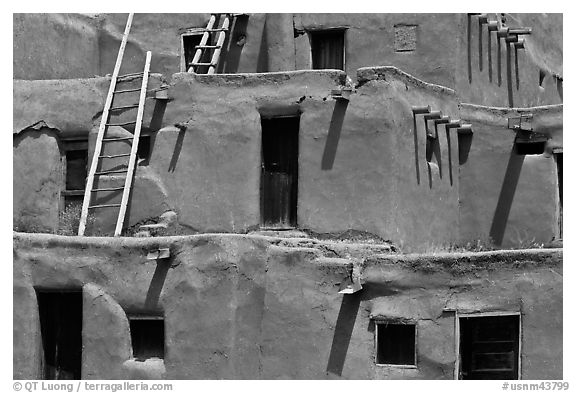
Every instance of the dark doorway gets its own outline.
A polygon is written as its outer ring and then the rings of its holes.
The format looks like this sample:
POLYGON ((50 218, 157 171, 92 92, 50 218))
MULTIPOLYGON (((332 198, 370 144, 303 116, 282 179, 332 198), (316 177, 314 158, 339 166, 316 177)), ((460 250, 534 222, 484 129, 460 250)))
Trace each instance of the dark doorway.
POLYGON ((519 371, 519 315, 504 316, 460 317, 460 379, 477 380, 509 380, 518 379, 519 371))
POLYGON ((344 70, 345 62, 345 30, 341 29, 314 31, 309 33, 311 42, 312 60, 313 69, 335 69, 344 70))
POLYGON ((262 118, 262 162, 261 185, 261 219, 263 227, 276 228, 289 228, 296 227, 297 222, 298 172, 298 156, 299 116, 262 118))
POLYGON ((82 340, 82 290, 65 291, 43 290, 36 290, 39 311, 43 354, 42 379, 53 380, 81 379, 82 340))

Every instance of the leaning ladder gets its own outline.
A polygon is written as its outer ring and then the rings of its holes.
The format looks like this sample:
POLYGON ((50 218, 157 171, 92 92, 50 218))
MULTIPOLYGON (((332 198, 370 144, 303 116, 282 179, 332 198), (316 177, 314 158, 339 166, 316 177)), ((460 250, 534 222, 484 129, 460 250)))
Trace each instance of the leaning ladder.
POLYGON ((131 189, 143 116, 151 58, 151 52, 147 51, 144 72, 122 75, 118 76, 134 13, 130 13, 118 54, 103 112, 91 165, 87 180, 78 232, 78 236, 84 236, 88 214, 91 209, 106 208, 120 208, 115 229, 114 236, 119 236, 122 230, 131 189), (118 187, 93 189, 94 176, 106 175, 124 172, 126 177, 124 186, 118 187), (90 205, 93 193, 104 192, 114 192, 123 190, 121 202, 117 204, 110 204, 90 205), (114 143, 121 141, 132 141, 131 153, 111 155, 101 155, 103 143, 114 143), (111 111, 129 109, 138 108, 136 120, 122 123, 109 123, 109 115, 111 111), (98 171, 99 164, 104 159, 109 159, 118 157, 129 157, 126 169, 121 169, 98 171), (135 92, 140 91, 138 104, 116 107, 112 107, 115 95, 123 93, 135 92), (124 126, 133 124, 135 127, 133 137, 106 138, 106 132, 110 126, 124 126), (116 90, 116 85, 124 82, 131 81, 142 77, 142 83, 140 88, 132 89, 116 90))
POLYGON ((212 14, 206 28, 202 30, 204 32, 199 45, 195 46, 196 51, 192 61, 189 65, 188 72, 200 73, 201 67, 209 67, 206 73, 209 74, 214 74, 218 65, 222 48, 226 37, 226 33, 229 29, 231 14, 212 14), (201 59, 206 50, 214 50, 210 62, 200 62, 201 59), (217 41, 215 45, 208 44, 212 33, 218 33, 217 41), (216 19, 222 19, 222 15, 225 15, 221 26, 215 28, 216 19))

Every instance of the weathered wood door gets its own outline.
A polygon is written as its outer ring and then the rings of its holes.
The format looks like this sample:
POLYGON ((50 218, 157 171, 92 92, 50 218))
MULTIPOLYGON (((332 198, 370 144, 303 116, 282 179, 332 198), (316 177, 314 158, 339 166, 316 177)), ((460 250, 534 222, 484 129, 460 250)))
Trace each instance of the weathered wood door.
POLYGON ((262 118, 262 161, 261 184, 261 225, 268 228, 289 228, 296 227, 297 222, 298 172, 298 151, 299 117, 294 115, 289 117, 262 118))

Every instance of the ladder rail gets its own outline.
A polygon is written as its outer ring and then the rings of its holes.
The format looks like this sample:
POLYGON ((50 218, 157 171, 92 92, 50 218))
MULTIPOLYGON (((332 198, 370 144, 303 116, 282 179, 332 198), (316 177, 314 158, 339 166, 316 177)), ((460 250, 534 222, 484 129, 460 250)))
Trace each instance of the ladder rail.
POLYGON ((140 95, 137 118, 133 138, 129 162, 127 171, 125 184, 122 197, 120 209, 116 226, 114 236, 120 236, 123 226, 133 178, 137 154, 138 145, 141 129, 144 112, 149 72, 151 60, 151 52, 147 51, 146 56, 146 60, 140 95))
POLYGON ((95 148, 87 180, 86 185, 78 231, 78 236, 83 236, 85 231, 87 218, 94 180, 94 175, 97 169, 100 154, 102 146, 102 139, 103 139, 109 114, 109 110, 112 103, 118 75, 121 67, 123 57, 127 42, 128 37, 132 23, 134 13, 130 13, 126 25, 124 33, 118 54, 109 89, 106 100, 96 141, 95 148))
MULTIPOLYGON (((198 63, 203 53, 203 49, 199 47, 196 51, 192 61, 192 63, 198 63)), ((204 46, 208 43, 207 42, 210 37, 210 33, 209 31, 205 31, 201 39, 199 46, 204 46)), ((216 21, 216 15, 212 14, 210 19, 206 28, 206 30, 210 30, 213 28, 214 24, 216 21)), ((188 70, 188 72, 192 72, 193 71, 195 72, 194 66, 190 66, 188 70)))
POLYGON ((218 48, 215 49, 211 60, 211 64, 208 71, 208 74, 214 74, 216 70, 220 58, 220 54, 226 37, 226 30, 228 30, 229 26, 230 19, 228 14, 226 14, 222 27, 223 30, 219 32, 217 43, 218 48))

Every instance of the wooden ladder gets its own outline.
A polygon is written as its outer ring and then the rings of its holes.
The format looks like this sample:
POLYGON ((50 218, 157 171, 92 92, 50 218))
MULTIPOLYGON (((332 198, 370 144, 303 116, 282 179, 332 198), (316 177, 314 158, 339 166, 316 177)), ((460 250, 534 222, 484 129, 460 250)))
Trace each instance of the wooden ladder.
POLYGON ((212 14, 206 28, 202 30, 203 34, 200 43, 195 47, 196 51, 192 61, 189 65, 188 72, 194 72, 200 74, 201 67, 208 67, 206 74, 214 74, 217 68, 222 48, 226 38, 226 33, 229 29, 231 14, 212 14), (206 50, 213 50, 210 62, 200 62, 206 50), (218 33, 216 44, 214 45, 209 44, 213 33, 218 33), (217 19, 221 21, 224 15, 221 27, 215 26, 217 19))
POLYGON ((90 169, 88 174, 78 232, 78 236, 84 236, 88 214, 91 209, 106 208, 120 208, 115 229, 114 236, 120 236, 122 230, 136 163, 137 151, 143 116, 151 58, 151 51, 146 52, 144 72, 122 75, 118 76, 133 17, 133 12, 128 18, 121 45, 118 54, 103 112, 90 169), (126 177, 124 186, 118 187, 93 189, 94 177, 108 174, 125 173, 126 177), (119 191, 123 189, 121 204, 110 204, 90 205, 94 193, 102 192, 107 193, 119 191), (101 155, 103 143, 115 143, 121 141, 132 141, 130 154, 101 155), (136 120, 122 123, 109 123, 109 116, 111 111, 131 109, 138 108, 136 120), (118 157, 129 157, 126 169, 102 170, 98 171, 99 164, 105 159, 117 158, 118 157), (114 97, 119 94, 127 93, 140 91, 139 100, 137 104, 113 107, 114 97), (134 135, 129 137, 106 137, 108 127, 134 125, 134 135), (141 88, 116 90, 117 84, 142 78, 141 88))

